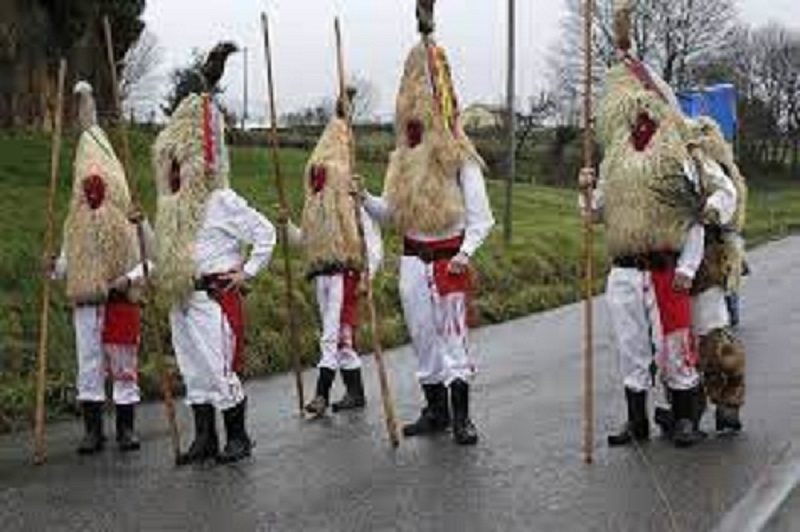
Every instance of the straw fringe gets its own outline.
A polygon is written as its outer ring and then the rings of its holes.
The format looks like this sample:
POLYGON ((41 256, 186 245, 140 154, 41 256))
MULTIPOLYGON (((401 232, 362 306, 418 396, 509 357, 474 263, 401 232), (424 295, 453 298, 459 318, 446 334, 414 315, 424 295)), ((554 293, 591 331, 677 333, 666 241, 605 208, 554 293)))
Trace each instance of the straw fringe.
POLYGON ((427 65, 428 57, 425 43, 419 43, 411 51, 406 61, 396 105, 396 128, 397 146, 391 155, 385 182, 384 195, 392 206, 394 222, 403 232, 439 233, 449 229, 463 218, 463 195, 458 182, 459 171, 466 160, 474 160, 483 166, 483 162, 459 123, 456 127, 455 134, 449 131, 437 110, 427 65), (424 125, 423 143, 410 149, 406 137, 406 128, 411 121, 418 121, 424 125))
POLYGON ((630 255, 662 250, 678 251, 682 249, 686 233, 695 216, 692 204, 692 194, 687 185, 684 173, 684 162, 690 159, 686 144, 686 127, 679 112, 653 92, 646 89, 622 64, 613 67, 608 71, 605 94, 600 102, 598 117, 598 134, 606 152, 600 171, 605 183, 607 240, 608 251, 612 257, 630 255), (658 128, 646 150, 640 152, 635 149, 630 139, 632 129, 640 113, 646 113, 658 124, 658 128))
POLYGON ((103 301, 107 294, 108 283, 128 272, 135 264, 138 258, 138 250, 134 230, 127 217, 132 206, 123 169, 102 129, 94 126, 80 136, 73 168, 73 187, 69 210, 64 226, 64 243, 68 269, 66 283, 67 296, 74 304, 103 301), (97 174, 104 182, 106 187, 104 203, 96 211, 89 208, 83 190, 83 181, 86 177, 97 174))
POLYGON ((170 121, 157 138, 153 148, 153 157, 158 195, 158 215, 155 222, 157 268, 155 277, 161 295, 170 302, 183 300, 193 292, 194 262, 192 247, 203 221, 208 197, 214 190, 228 187, 227 165, 223 164, 208 169, 204 158, 203 99, 202 95, 192 94, 183 100, 172 116, 170 121), (181 189, 173 195, 169 186, 170 171, 173 160, 179 164, 181 172, 181 189))
POLYGON ((306 195, 302 221, 302 226, 308 273, 320 271, 332 265, 341 265, 358 270, 362 269, 361 246, 353 201, 351 194, 352 182, 350 171, 349 153, 350 131, 346 122, 339 118, 334 117, 325 130, 309 160, 305 172, 305 187, 306 195), (311 189, 310 178, 312 167, 323 165, 326 170, 326 183, 322 190, 316 193, 311 189))

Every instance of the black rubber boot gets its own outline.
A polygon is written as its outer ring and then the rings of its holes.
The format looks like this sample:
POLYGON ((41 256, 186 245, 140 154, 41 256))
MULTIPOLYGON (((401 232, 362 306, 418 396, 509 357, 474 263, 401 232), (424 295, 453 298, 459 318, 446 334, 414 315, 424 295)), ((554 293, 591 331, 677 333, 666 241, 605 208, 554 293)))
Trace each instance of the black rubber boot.
POLYGON ((83 455, 90 455, 95 454, 103 450, 105 439, 103 428, 103 402, 82 402, 82 404, 85 432, 84 436, 77 449, 78 454, 83 455))
POLYGON ((349 370, 341 369, 341 375, 347 391, 340 401, 335 402, 331 405, 334 412, 364 408, 366 405, 361 368, 349 370))
POLYGON ((452 409, 453 427, 453 437, 455 442, 460 445, 475 445, 478 441, 478 436, 477 431, 469 416, 469 384, 463 380, 457 379, 450 386, 450 396, 452 409))
POLYGON ((673 412, 671 408, 657 406, 654 411, 654 421, 659 428, 663 437, 669 439, 671 439, 673 435, 675 426, 675 420, 673 412))
POLYGON ((180 455, 177 462, 179 466, 199 463, 203 463, 207 461, 216 460, 219 453, 219 442, 216 427, 216 413, 212 404, 198 404, 192 406, 194 416, 195 428, 195 438, 186 453, 180 455))
POLYGON ((442 382, 435 384, 426 384, 422 386, 426 401, 426 405, 422 410, 420 417, 414 422, 403 427, 403 435, 407 437, 440 433, 446 431, 450 424, 450 414, 448 400, 448 390, 442 382))
POLYGON ((132 404, 128 405, 116 405, 116 438, 119 450, 123 452, 127 452, 139 450, 141 446, 137 435, 135 431, 135 406, 132 404))
POLYGON ((329 368, 321 367, 319 369, 316 390, 316 395, 314 399, 305 406, 305 411, 310 414, 315 418, 319 418, 325 415, 329 402, 330 391, 335 377, 335 371, 329 368))
POLYGON ((739 407, 731 406, 723 406, 721 405, 716 407, 715 418, 716 431, 721 432, 726 432, 737 433, 743 431, 743 426, 740 417, 740 411, 739 407))
POLYGON ((246 431, 246 414, 247 400, 246 398, 237 405, 223 412, 227 441, 224 449, 218 458, 218 463, 234 463, 250 456, 252 452, 253 443, 246 431))
POLYGON ((673 408, 675 419, 675 428, 673 434, 673 442, 675 446, 680 448, 689 447, 704 439, 705 435, 698 429, 699 419, 699 400, 700 388, 696 387, 688 390, 672 390, 673 404, 673 408))
MULTIPOLYGON (((672 408, 656 407, 654 413, 654 421, 659 427, 662 433, 665 438, 672 439, 675 430, 676 420, 672 408)), ((700 427, 701 420, 706 409, 707 398, 702 385, 696 395, 695 410, 693 415, 694 427, 695 431, 702 433, 700 427)))
POLYGON ((647 391, 636 392, 626 387, 625 392, 628 414, 628 421, 619 433, 608 436, 608 444, 613 447, 629 445, 635 441, 644 441, 649 440, 650 434, 650 428, 649 419, 647 415, 647 391))

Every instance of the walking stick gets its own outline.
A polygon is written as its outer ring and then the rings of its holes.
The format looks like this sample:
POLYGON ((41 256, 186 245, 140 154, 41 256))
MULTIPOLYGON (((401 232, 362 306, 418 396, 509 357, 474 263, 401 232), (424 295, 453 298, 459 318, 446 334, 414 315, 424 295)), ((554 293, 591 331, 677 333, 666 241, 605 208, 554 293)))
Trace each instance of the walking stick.
MULTIPOLYGON (((584 459, 587 464, 593 463, 594 430, 594 356, 593 333, 593 279, 594 275, 593 244, 594 238, 591 213, 584 217, 585 304, 584 311, 584 459)), ((585 78, 584 99, 583 167, 588 168, 593 166, 593 149, 594 145, 593 132, 592 84, 593 62, 592 24, 594 5, 594 0, 585 0, 584 27, 584 74, 585 78)), ((582 191, 587 209, 592 203, 592 187, 585 187, 582 191)))
MULTIPOLYGON (((45 268, 43 279, 43 288, 37 363, 35 419, 34 434, 34 463, 39 466, 46 461, 45 423, 47 360, 47 355, 49 324, 49 309, 51 282, 51 274, 49 268, 45 268)), ((67 63, 65 59, 61 59, 59 67, 57 86, 57 97, 51 148, 51 170, 47 204, 47 221, 45 239, 45 256, 48 262, 53 255, 54 239, 54 205, 59 171, 63 120, 63 109, 64 91, 67 63)))
MULTIPOLYGON (((136 211, 140 212, 140 201, 135 181, 133 180, 130 145, 122 114, 121 98, 117 76, 113 44, 113 38, 109 20, 106 15, 103 20, 107 53, 110 70, 116 117, 122 149, 123 164, 133 206, 136 211)), ((156 364, 160 378, 160 385, 172 442, 174 454, 176 461, 180 454, 180 434, 177 421, 175 405, 171 382, 171 376, 162 357, 161 349, 157 349, 156 364)), ((145 283, 146 299, 152 304, 155 300, 155 293, 149 268, 143 222, 142 216, 135 220, 136 225, 138 245, 145 283)), ((158 345, 161 341, 160 327, 156 318, 154 324, 158 345)))
POLYGON ((358 232, 361 243, 361 254, 366 273, 366 296, 372 334, 373 351, 379 378, 385 421, 391 445, 396 448, 399 444, 399 438, 398 429, 387 372, 385 367, 380 339, 380 332, 378 318, 374 302, 373 285, 369 270, 368 252, 366 242, 361 199, 362 183, 355 176, 356 160, 352 124, 352 107, 346 93, 346 82, 340 25, 338 16, 335 20, 335 28, 340 99, 344 110, 350 133, 348 137, 350 166, 350 172, 358 189, 358 193, 354 199, 354 206, 357 222, 358 232))
MULTIPOLYGON (((294 311, 294 301, 292 275, 290 261, 288 234, 288 227, 285 220, 281 220, 279 226, 281 245, 284 262, 286 293, 285 297, 289 324, 289 345, 295 377, 299 410, 302 417, 304 410, 304 400, 303 385, 297 338, 296 319, 294 311)), ((262 23, 267 67, 269 108, 271 115, 271 125, 270 132, 272 157, 274 166, 275 183, 278 194, 280 208, 283 213, 288 213, 287 201, 280 167, 279 146, 273 72, 268 19, 266 14, 262 12, 262 23)))

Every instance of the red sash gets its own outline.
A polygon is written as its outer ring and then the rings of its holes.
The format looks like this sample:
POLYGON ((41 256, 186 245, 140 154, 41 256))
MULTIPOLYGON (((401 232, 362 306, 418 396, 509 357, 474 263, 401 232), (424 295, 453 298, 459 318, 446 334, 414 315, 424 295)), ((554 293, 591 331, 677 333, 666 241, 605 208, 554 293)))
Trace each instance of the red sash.
POLYGON ((203 108, 203 141, 204 159, 207 171, 213 169, 215 162, 215 141, 212 120, 213 116, 211 107, 213 104, 209 95, 205 93, 202 98, 203 108))
POLYGON ((469 327, 477 326, 478 322, 477 309, 475 303, 475 294, 478 282, 478 275, 476 270, 470 265, 465 273, 458 275, 452 274, 448 271, 450 260, 439 260, 434 262, 433 267, 433 272, 434 282, 437 293, 441 298, 451 294, 464 294, 467 314, 466 318, 466 322, 469 327))
POLYGON ((102 344, 109 345, 136 346, 140 343, 141 327, 141 314, 140 307, 136 304, 125 301, 108 301, 105 306, 105 314, 104 325, 102 333, 102 344))
POLYGON ((451 294, 462 293, 466 294, 470 291, 471 285, 469 272, 457 275, 453 274, 448 271, 450 262, 449 260, 438 260, 433 263, 434 269, 434 281, 438 295, 443 297, 451 294))
POLYGON ((650 271, 664 336, 680 330, 690 329, 692 324, 691 305, 691 295, 687 293, 681 293, 674 291, 672 286, 675 275, 675 268, 670 269, 650 271))
POLYGON ((350 271, 343 272, 343 298, 340 319, 341 326, 348 326, 354 331, 358 322, 358 289, 361 276, 358 272, 350 271))
POLYGON ((244 359, 243 355, 244 343, 244 315, 243 302, 241 294, 238 290, 231 290, 229 291, 220 291, 214 298, 220 305, 223 313, 234 336, 234 348, 233 359, 231 365, 233 372, 240 373, 244 367, 244 359))

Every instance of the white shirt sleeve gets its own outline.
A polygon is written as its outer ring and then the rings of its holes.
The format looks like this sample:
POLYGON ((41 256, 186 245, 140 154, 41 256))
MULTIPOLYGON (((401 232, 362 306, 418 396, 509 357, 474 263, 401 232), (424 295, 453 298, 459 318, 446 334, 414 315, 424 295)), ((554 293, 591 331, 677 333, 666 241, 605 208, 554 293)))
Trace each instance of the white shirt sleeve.
POLYGON ((275 227, 261 213, 249 206, 246 200, 228 188, 223 197, 223 202, 228 224, 235 232, 235 236, 243 242, 253 246, 250 255, 243 267, 243 272, 248 279, 256 276, 269 262, 276 243, 276 234, 275 227))
POLYGON ((702 224, 696 223, 690 229, 685 243, 678 261, 676 271, 691 279, 695 277, 697 271, 703 259, 705 251, 705 229, 702 224))
POLYGON ((471 258, 483 243, 495 225, 495 221, 489 201, 482 169, 478 163, 473 161, 468 161, 462 166, 460 178, 465 204, 465 237, 460 251, 471 258))
POLYGON ((301 246, 303 242, 303 234, 302 229, 293 223, 292 221, 288 221, 287 228, 287 235, 289 244, 294 247, 301 246))
POLYGON ((382 238, 379 226, 373 218, 369 214, 366 209, 362 207, 361 216, 367 253, 367 266, 370 278, 374 278, 383 261, 383 245, 382 238))
MULTIPOLYGON (((153 256, 155 248, 155 235, 151 225, 147 219, 142 222, 142 233, 144 237, 146 260, 148 275, 152 275, 154 265, 150 257, 153 256)), ((132 282, 136 282, 144 279, 144 268, 141 260, 138 261, 136 266, 124 275, 132 282)), ((137 231, 136 242, 137 247, 136 251, 138 259, 142 258, 138 256, 140 252, 138 237, 138 228, 133 229, 137 231)))
MULTIPOLYGON (((144 271, 143 264, 140 262, 131 270, 127 273, 125 275, 130 282, 136 282, 142 280, 144 277, 144 271)), ((146 262, 147 266, 148 275, 153 275, 153 262, 149 258, 146 262)))
POLYGON ((383 225, 389 222, 391 214, 389 205, 385 198, 381 196, 374 196, 364 189, 362 197, 362 205, 367 212, 374 220, 383 225))
MULTIPOLYGON (((602 187, 598 183, 598 186, 591 190, 591 205, 590 214, 594 223, 600 223, 603 221, 604 211, 604 196, 602 187)), ((580 192, 578 195, 578 207, 581 215, 586 215, 586 200, 584 192, 580 192)))
POLYGON ((735 214, 737 206, 738 198, 737 190, 731 178, 722 170, 721 166, 714 162, 710 161, 704 161, 704 170, 713 185, 715 190, 708 198, 706 202, 706 209, 714 209, 719 215, 719 220, 722 225, 730 224, 735 214))
POLYGON ((55 262, 53 271, 51 273, 51 280, 62 280, 66 277, 68 264, 67 263, 66 252, 63 246, 55 262))
MULTIPOLYGON (((605 202, 604 189, 605 181, 604 176, 600 173, 595 187, 591 189, 590 200, 590 214, 593 223, 602 223, 604 218, 604 212, 605 202)), ((586 197, 584 192, 580 191, 578 195, 578 205, 579 213, 583 216, 587 216, 586 197)))

